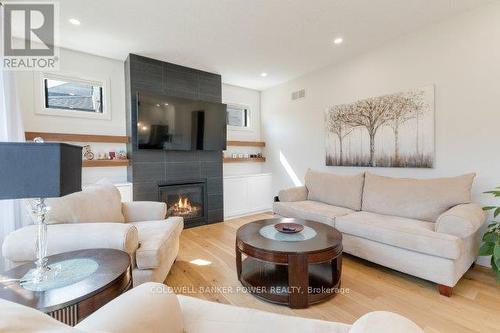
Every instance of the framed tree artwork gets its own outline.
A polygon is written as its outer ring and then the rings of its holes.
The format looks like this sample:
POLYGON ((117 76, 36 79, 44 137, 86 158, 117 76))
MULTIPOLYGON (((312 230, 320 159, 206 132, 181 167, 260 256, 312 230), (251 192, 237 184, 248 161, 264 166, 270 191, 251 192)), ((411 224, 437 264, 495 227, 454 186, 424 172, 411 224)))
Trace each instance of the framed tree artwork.
POLYGON ((335 105, 327 108, 325 117, 326 133, 326 166, 351 166, 433 168, 434 159, 434 86, 428 86, 423 88, 381 96, 363 99, 349 104, 335 105))

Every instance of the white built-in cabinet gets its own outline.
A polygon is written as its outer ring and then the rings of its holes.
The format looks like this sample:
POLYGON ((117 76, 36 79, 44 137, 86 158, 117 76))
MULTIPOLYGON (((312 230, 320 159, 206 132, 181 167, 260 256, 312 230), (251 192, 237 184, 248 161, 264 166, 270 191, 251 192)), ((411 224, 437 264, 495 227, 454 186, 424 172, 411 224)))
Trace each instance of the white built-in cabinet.
POLYGON ((224 176, 224 215, 225 219, 260 212, 272 210, 273 197, 272 188, 272 175, 267 173, 260 174, 238 175, 224 176))

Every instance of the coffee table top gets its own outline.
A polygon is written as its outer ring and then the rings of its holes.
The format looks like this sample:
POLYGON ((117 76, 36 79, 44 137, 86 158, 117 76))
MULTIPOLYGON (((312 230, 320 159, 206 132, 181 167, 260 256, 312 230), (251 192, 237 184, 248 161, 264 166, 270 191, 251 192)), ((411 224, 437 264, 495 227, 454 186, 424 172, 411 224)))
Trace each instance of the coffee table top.
POLYGON ((342 234, 334 228, 323 223, 293 218, 273 218, 252 222, 244 225, 238 229, 236 238, 239 243, 247 248, 251 248, 255 250, 263 250, 267 252, 271 252, 283 254, 289 254, 304 253, 311 254, 317 252, 323 252, 329 250, 336 252, 342 251, 342 234), (279 240, 263 236, 261 230, 263 228, 268 229, 275 224, 280 223, 299 223, 306 227, 304 231, 310 231, 304 240, 279 240))
MULTIPOLYGON (((79 281, 73 284, 62 287, 39 292, 27 290, 20 286, 19 282, 0 282, 0 298, 37 309, 44 312, 49 312, 57 310, 76 303, 82 300, 92 296, 104 290, 110 285, 121 278, 127 273, 130 268, 130 259, 127 253, 118 250, 110 249, 91 249, 87 250, 80 250, 54 255, 48 257, 48 265, 65 260, 81 258, 91 259, 97 263, 98 267, 94 273, 79 281)), ((33 263, 29 263, 14 268, 4 273, 0 273, 0 281, 11 279, 18 279, 24 276, 29 270, 33 268, 33 263)))

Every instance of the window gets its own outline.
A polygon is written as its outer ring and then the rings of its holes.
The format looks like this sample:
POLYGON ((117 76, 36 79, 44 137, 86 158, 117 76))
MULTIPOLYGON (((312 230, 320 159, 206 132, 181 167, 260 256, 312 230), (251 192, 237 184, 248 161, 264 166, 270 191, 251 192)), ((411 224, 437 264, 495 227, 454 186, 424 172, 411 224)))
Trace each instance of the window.
POLYGON ((250 113, 249 108, 245 106, 232 104, 227 104, 227 125, 236 129, 250 129, 250 113))
POLYGON ((88 112, 103 113, 102 96, 103 98, 103 90, 102 86, 94 85, 90 83, 75 82, 45 78, 44 80, 45 98, 45 108, 88 112))
POLYGON ((111 119, 109 111, 109 106, 107 92, 108 80, 92 80, 78 76, 70 75, 62 75, 50 73, 41 73, 40 81, 40 100, 36 102, 38 103, 37 113, 49 115, 75 117, 111 119))

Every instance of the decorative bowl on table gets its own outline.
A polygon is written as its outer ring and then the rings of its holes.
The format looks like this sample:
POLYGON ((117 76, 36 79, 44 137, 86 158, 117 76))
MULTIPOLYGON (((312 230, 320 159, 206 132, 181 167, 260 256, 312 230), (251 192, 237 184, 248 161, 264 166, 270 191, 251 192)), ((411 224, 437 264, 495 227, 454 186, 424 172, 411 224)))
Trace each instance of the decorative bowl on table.
POLYGON ((290 234, 301 232, 304 228, 304 226, 300 224, 296 223, 278 223, 274 225, 274 227, 278 232, 290 234))

